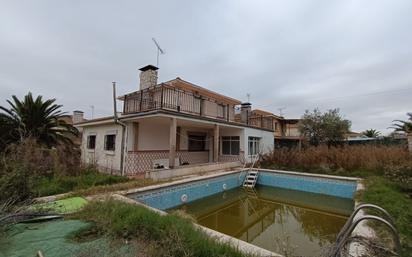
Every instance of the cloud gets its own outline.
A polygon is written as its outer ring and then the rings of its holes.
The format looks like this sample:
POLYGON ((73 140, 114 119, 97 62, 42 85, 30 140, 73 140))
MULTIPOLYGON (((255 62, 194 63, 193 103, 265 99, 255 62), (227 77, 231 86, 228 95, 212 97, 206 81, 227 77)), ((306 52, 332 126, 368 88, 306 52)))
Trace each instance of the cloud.
POLYGON ((386 131, 393 119, 406 119, 405 113, 412 110, 412 102, 409 98, 412 92, 412 34, 408 32, 412 24, 412 18, 409 14, 412 5, 410 1, 247 1, 204 2, 192 1, 42 1, 10 1, 2 4, 0 11, 0 84, 1 104, 13 94, 21 96, 29 91, 49 97, 57 98, 67 111, 82 109, 90 116, 90 105, 94 105, 96 115, 102 116, 111 114, 111 81, 118 81, 119 93, 125 93, 138 88, 138 68, 156 61, 156 50, 150 38, 156 37, 167 53, 160 58, 160 80, 165 81, 178 76, 203 86, 241 100, 246 100, 246 94, 250 92, 253 105, 278 113, 278 108, 285 107, 284 111, 288 117, 298 117, 307 109, 318 107, 324 110, 339 107, 345 116, 353 121, 353 130, 362 130, 370 128, 386 131))

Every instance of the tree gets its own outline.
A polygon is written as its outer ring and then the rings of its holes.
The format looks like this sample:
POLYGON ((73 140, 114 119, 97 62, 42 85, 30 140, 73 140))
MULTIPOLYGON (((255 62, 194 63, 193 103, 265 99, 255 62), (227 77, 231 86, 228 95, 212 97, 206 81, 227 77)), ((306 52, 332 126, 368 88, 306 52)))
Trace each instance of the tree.
POLYGON ((330 146, 334 145, 335 146, 341 144, 345 138, 345 134, 349 131, 351 125, 350 121, 342 118, 339 112, 339 109, 333 109, 326 111, 328 112, 322 113, 317 107, 312 113, 307 109, 299 124, 299 130, 304 137, 306 137, 311 145, 317 146, 324 143, 330 146))
POLYGON ((367 129, 369 130, 365 130, 365 131, 361 133, 364 135, 370 138, 374 138, 379 137, 381 133, 378 131, 374 129, 367 129))
POLYGON ((30 92, 25 96, 23 101, 19 100, 16 96, 12 96, 12 100, 6 100, 10 106, 10 109, 0 106, 0 137, 0 146, 4 146, 11 143, 20 142, 26 138, 34 138, 38 143, 43 144, 49 147, 61 144, 73 143, 70 137, 77 136, 78 130, 70 124, 67 123, 62 119, 67 115, 59 109, 63 106, 55 104, 56 99, 50 99, 43 101, 42 96, 37 96, 35 100, 30 92))
POLYGON ((406 114, 409 117, 408 120, 404 121, 405 120, 396 120, 392 121, 395 122, 392 124, 395 131, 396 132, 412 133, 412 112, 410 112, 406 114))

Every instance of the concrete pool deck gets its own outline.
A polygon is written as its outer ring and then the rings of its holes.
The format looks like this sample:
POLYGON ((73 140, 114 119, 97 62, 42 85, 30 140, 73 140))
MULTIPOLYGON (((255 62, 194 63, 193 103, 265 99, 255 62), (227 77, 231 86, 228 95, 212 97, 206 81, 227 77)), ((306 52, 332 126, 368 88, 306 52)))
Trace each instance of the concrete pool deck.
MULTIPOLYGON (((118 200, 132 204, 137 204, 163 215, 168 214, 165 212, 129 198, 126 195, 164 189, 166 188, 198 181, 216 178, 223 176, 245 172, 241 169, 237 169, 232 171, 215 171, 203 174, 190 175, 189 177, 179 179, 174 181, 137 188, 89 196, 87 198, 88 200, 101 199, 108 196, 118 200)), ((268 256, 279 257, 283 255, 275 253, 243 241, 194 223, 195 226, 198 227, 207 234, 220 242, 227 243, 233 247, 245 253, 254 254, 258 256, 268 256)), ((281 174, 299 176, 309 178, 328 179, 351 182, 356 182, 356 192, 364 189, 360 178, 308 173, 278 170, 258 169, 263 172, 268 172, 276 174, 281 174)), ((355 234, 367 237, 370 237, 374 235, 373 229, 371 229, 364 221, 354 232, 355 234)), ((38 200, 44 202, 52 201, 66 197, 71 194, 69 193, 64 194, 39 198, 38 200)), ((355 253, 355 256, 361 256, 357 254, 362 252, 362 246, 352 245, 350 247, 350 253, 355 253)), ((353 196, 355 203, 355 207, 359 204, 353 196)), ((361 211, 356 217, 364 215, 361 211)))

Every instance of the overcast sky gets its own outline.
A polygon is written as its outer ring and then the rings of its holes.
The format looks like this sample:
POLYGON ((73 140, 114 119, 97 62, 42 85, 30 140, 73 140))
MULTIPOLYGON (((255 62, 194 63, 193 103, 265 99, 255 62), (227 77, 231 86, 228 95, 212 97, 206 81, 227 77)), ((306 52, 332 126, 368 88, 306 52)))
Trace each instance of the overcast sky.
POLYGON ((138 69, 147 64, 156 64, 156 49, 151 39, 155 37, 167 53, 160 58, 159 81, 167 81, 178 76, 196 84, 243 101, 247 100, 246 93, 251 94, 251 101, 254 107, 268 110, 278 114, 281 107, 286 117, 295 118, 300 117, 306 109, 318 107, 323 111, 332 108, 339 108, 344 117, 352 121, 352 130, 357 131, 373 128, 386 132, 393 119, 406 119, 405 113, 412 110, 412 1, 343 0, 339 1, 273 1, 73 1, 37 1, 0 0, 0 104, 5 106, 5 99, 13 95, 22 96, 29 91, 50 98, 56 98, 66 111, 83 110, 88 118, 91 114, 91 105, 95 106, 95 117, 110 115, 112 111, 111 81, 117 81, 119 94, 138 89, 138 69))

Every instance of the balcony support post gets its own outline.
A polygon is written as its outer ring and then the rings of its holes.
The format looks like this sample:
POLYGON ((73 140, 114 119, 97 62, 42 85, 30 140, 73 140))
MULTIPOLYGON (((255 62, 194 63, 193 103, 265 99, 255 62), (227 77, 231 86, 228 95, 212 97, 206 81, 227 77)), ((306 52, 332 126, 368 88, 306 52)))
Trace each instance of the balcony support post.
POLYGON ((163 84, 161 87, 161 103, 160 104, 162 110, 163 108, 163 84))
POLYGON ((143 95, 143 90, 140 90, 140 97, 139 110, 141 113, 142 109, 143 95))
POLYGON ((170 124, 169 141, 169 168, 174 168, 175 166, 176 148, 176 141, 177 123, 177 119, 175 118, 171 118, 170 124))
POLYGON ((218 162, 219 160, 219 125, 215 124, 214 129, 213 147, 213 160, 214 162, 218 162))

